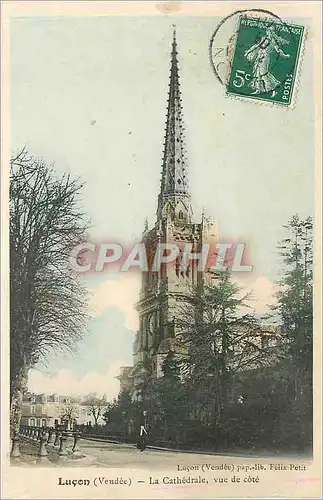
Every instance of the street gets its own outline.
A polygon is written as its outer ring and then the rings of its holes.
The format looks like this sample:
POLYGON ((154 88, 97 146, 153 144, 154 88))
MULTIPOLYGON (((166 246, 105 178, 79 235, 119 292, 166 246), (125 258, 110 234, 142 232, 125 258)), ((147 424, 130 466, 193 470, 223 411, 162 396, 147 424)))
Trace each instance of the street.
MULTIPOLYGON (((95 461, 90 465, 100 467, 127 468, 157 470, 170 468, 174 470, 178 467, 184 467, 188 465, 201 465, 207 463, 217 464, 230 463, 230 464, 253 463, 257 462, 261 458, 256 456, 245 456, 214 455, 199 453, 187 453, 181 452, 151 449, 147 448, 142 452, 134 445, 130 444, 115 444, 89 440, 81 440, 80 445, 83 453, 90 456, 95 457, 95 461)), ((294 462, 307 462, 309 459, 305 457, 301 458, 281 457, 270 458, 270 463, 294 462)))
POLYGON ((92 466, 104 467, 158 469, 163 468, 174 467, 179 463, 187 461, 189 456, 193 462, 197 456, 201 461, 208 456, 198 455, 151 449, 147 448, 142 452, 134 445, 130 444, 116 444, 87 440, 82 440, 80 443, 82 452, 87 455, 95 456, 96 460, 92 466))

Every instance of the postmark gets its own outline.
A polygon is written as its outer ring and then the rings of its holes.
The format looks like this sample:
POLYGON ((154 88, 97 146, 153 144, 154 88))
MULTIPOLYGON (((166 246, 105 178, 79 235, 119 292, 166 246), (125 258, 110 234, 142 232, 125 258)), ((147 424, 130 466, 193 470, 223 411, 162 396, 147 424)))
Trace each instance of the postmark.
POLYGON ((287 108, 294 104, 299 79, 300 63, 303 54, 305 34, 305 27, 287 22, 268 10, 259 9, 238 10, 225 18, 218 24, 210 40, 209 53, 212 68, 218 82, 224 86, 226 96, 253 102, 260 102, 267 104, 280 105, 287 108))
POLYGON ((300 25, 294 25, 244 16, 240 16, 233 57, 226 85, 226 93, 234 95, 273 102, 288 106, 292 101, 294 87, 304 33, 304 27, 300 25))

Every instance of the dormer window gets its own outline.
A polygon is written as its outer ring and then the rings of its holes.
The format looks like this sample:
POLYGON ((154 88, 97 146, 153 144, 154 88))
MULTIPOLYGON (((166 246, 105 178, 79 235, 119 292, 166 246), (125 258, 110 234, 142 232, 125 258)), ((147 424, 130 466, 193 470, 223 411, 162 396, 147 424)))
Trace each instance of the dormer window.
POLYGON ((178 218, 179 216, 179 219, 183 219, 184 217, 183 211, 181 209, 179 212, 178 218))

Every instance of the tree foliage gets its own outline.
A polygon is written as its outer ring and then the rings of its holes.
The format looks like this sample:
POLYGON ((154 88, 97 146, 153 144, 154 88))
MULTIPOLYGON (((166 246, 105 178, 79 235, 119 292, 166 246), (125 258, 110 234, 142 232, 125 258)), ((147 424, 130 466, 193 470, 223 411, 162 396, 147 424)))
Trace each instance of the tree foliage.
POLYGON ((68 265, 68 258, 73 247, 84 240, 87 223, 80 207, 82 187, 82 183, 67 174, 57 177, 52 166, 47 165, 45 161, 31 156, 25 149, 11 159, 10 178, 10 371, 10 398, 17 428, 21 401, 21 395, 25 388, 29 369, 40 360, 45 360, 51 350, 73 350, 85 331, 87 298, 86 291, 79 278, 68 265))
POLYGON ((129 394, 121 394, 108 413, 115 430, 121 424, 138 414, 137 429, 144 410, 148 413, 149 439, 164 442, 169 440, 173 443, 182 441, 181 445, 210 447, 214 449, 233 447, 253 448, 309 450, 312 440, 312 394, 311 377, 313 330, 312 324, 313 310, 313 290, 312 221, 309 217, 303 221, 294 215, 285 227, 287 234, 280 246, 283 268, 277 300, 273 315, 259 317, 249 313, 245 303, 247 298, 235 283, 227 272, 218 274, 212 281, 205 280, 203 288, 193 289, 185 298, 184 306, 175 319, 175 336, 169 343, 169 353, 165 357, 162 368, 163 376, 156 379, 149 355, 137 367, 137 381, 135 395, 139 396, 139 401, 132 401, 129 394))
POLYGON ((156 380, 153 385, 153 394, 155 406, 158 406, 158 414, 160 415, 161 425, 167 429, 168 433, 180 430, 187 416, 188 407, 186 387, 183 383, 181 374, 182 370, 182 362, 181 357, 170 351, 164 360, 162 367, 163 376, 156 380))
POLYGON ((313 254, 312 243, 313 223, 311 217, 301 220, 298 215, 294 215, 284 227, 287 233, 286 237, 282 241, 279 246, 280 254, 282 256, 284 265, 279 291, 277 295, 278 304, 275 309, 281 319, 281 330, 284 348, 282 353, 301 370, 311 372, 313 356, 312 352, 313 348, 313 254))
POLYGON ((60 413, 61 420, 67 421, 69 425, 70 426, 73 422, 75 420, 79 417, 79 405, 75 403, 71 402, 66 402, 62 407, 60 413))
POLYGON ((116 399, 112 402, 108 403, 104 413, 103 412, 102 417, 106 424, 112 432, 116 429, 119 429, 127 420, 128 422, 131 418, 135 420, 138 407, 137 403, 133 402, 130 393, 127 391, 122 391, 116 399))
POLYGON ((106 395, 100 396, 95 393, 90 393, 92 394, 88 394, 82 403, 82 406, 85 407, 86 414, 92 416, 94 420, 95 425, 97 426, 100 418, 102 418, 108 406, 106 395))
POLYGON ((274 335, 261 326, 255 315, 243 312, 246 296, 241 295, 241 289, 232 281, 228 272, 224 272, 217 275, 216 279, 206 282, 202 293, 194 290, 183 309, 178 322, 183 333, 183 340, 188 346, 185 358, 186 374, 186 384, 191 397, 197 405, 207 410, 217 422, 221 418, 221 414, 228 402, 228 398, 234 374, 246 369, 259 367, 268 363, 270 352, 264 339, 274 335))

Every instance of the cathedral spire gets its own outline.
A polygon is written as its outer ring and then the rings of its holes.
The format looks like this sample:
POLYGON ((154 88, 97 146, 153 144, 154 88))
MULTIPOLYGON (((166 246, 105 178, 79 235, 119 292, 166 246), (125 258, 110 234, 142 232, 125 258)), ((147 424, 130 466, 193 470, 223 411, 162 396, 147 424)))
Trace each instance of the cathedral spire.
POLYGON ((190 195, 188 189, 188 184, 186 160, 184 145, 184 129, 182 115, 182 108, 177 55, 177 49, 176 32, 174 27, 171 59, 170 78, 168 96, 168 105, 165 135, 162 170, 161 187, 158 202, 157 216, 159 220, 167 217, 179 222, 188 222, 191 218, 191 214, 190 195))

